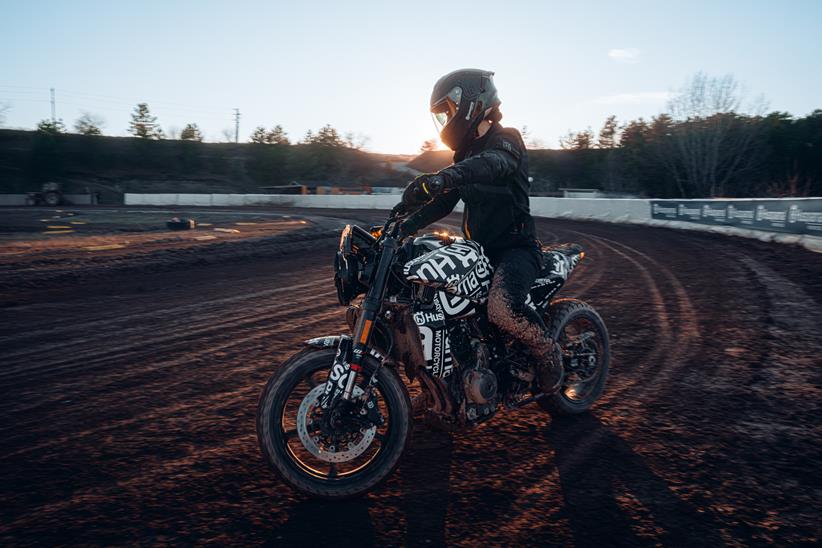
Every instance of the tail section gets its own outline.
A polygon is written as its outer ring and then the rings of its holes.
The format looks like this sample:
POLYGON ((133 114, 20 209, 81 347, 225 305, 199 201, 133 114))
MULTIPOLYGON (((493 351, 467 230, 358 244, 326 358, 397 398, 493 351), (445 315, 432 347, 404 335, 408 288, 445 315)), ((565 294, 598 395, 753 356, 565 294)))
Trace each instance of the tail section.
POLYGON ((538 309, 544 310, 549 303, 551 298, 556 294, 568 279, 575 268, 586 254, 578 244, 569 243, 542 247, 542 268, 531 289, 531 300, 538 309))

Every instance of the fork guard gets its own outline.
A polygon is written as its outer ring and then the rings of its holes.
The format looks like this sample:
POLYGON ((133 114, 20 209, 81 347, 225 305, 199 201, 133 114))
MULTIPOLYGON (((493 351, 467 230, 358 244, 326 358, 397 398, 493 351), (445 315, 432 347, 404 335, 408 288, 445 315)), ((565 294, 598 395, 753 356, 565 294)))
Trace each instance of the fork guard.
MULTIPOLYGON (((336 335, 323 336, 317 337, 303 341, 303 344, 310 347, 319 348, 338 348, 341 340, 344 335, 336 335)), ((370 348, 368 354, 381 361, 387 357, 382 353, 374 348, 370 348)))

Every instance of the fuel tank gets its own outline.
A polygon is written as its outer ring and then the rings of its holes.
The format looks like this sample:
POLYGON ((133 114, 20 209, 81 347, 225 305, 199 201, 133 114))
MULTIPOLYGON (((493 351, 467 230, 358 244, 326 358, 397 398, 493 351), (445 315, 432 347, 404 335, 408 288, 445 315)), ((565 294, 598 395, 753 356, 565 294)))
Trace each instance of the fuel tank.
POLYGON ((462 298, 481 302, 486 300, 493 272, 488 259, 484 253, 481 245, 476 242, 457 237, 444 237, 436 235, 426 235, 416 239, 414 245, 415 257, 404 265, 403 273, 408 281, 429 286, 462 298))

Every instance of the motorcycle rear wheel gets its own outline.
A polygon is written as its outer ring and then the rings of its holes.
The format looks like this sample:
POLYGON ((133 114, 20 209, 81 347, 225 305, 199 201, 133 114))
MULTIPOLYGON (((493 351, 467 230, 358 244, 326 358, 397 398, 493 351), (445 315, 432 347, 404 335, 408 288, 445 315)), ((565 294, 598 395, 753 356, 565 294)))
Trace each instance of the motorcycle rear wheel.
MULTIPOLYGON (((307 445, 300 436, 306 434, 304 420, 305 400, 311 401, 313 389, 323 384, 334 361, 335 348, 308 348, 294 355, 271 376, 259 399, 256 424, 259 444, 264 457, 274 472, 290 487, 311 495, 328 499, 337 499, 357 496, 368 492, 389 476, 396 467, 410 439, 412 428, 409 396, 397 373, 386 367, 379 368, 376 387, 377 405, 385 420, 384 424, 376 428, 366 436, 356 434, 347 446, 354 457, 349 460, 329 461, 328 453, 317 455, 316 445, 310 441, 307 445), (369 447, 357 447, 364 437, 369 447)), ((363 363, 363 370, 358 376, 358 386, 363 389, 378 366, 377 361, 369 357, 363 363)), ((316 440, 323 435, 317 430, 309 433, 316 440)), ((330 454, 342 457, 347 451, 330 454)), ((344 442, 339 442, 337 449, 341 449, 344 442)))
POLYGON ((609 371, 610 352, 608 331, 599 314, 587 303, 574 299, 561 299, 551 303, 545 318, 545 322, 551 337, 562 350, 566 369, 562 387, 557 393, 539 400, 540 406, 554 416, 565 416, 587 412, 603 392, 609 371), (576 369, 568 369, 571 364, 576 369))

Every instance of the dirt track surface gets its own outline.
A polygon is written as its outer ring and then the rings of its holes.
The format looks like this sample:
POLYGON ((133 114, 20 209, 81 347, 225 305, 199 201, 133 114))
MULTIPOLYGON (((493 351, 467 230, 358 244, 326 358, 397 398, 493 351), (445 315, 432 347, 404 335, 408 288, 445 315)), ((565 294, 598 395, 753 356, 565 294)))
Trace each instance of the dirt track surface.
MULTIPOLYGON (((583 298, 600 310, 612 334, 612 374, 605 394, 589 415, 553 422, 534 406, 497 417, 479 430, 449 435, 418 425, 412 447, 400 468, 386 484, 361 501, 323 504, 290 491, 262 463, 254 431, 256 399, 270 372, 309 337, 342 332, 345 323, 330 282, 334 239, 324 227, 293 240, 281 234, 168 256, 154 269, 150 253, 138 260, 123 256, 120 267, 83 276, 83 257, 76 257, 77 275, 52 276, 0 267, 0 429, 0 544, 180 544, 371 545, 687 545, 702 546, 819 543, 822 460, 820 421, 822 354, 822 256, 799 248, 702 234, 604 224, 541 220, 537 223, 543 241, 577 241, 587 249, 586 259, 562 295, 583 298)), ((380 212, 302 210, 296 214, 376 220, 380 212)))

